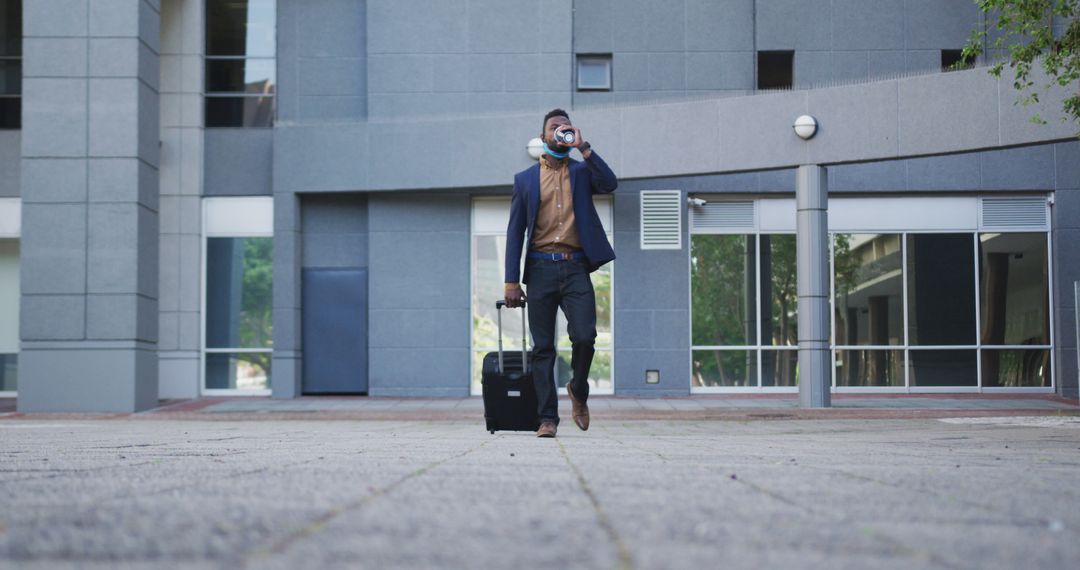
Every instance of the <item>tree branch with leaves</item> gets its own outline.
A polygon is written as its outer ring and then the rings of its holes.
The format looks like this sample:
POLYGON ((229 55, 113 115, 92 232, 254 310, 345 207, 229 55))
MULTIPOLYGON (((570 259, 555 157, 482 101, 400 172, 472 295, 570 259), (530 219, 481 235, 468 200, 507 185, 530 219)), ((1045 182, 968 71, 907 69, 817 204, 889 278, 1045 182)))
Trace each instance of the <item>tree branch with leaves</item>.
MULTIPOLYGON (((1039 101, 1040 94, 1033 71, 1041 67, 1049 79, 1043 90, 1053 89, 1055 85, 1067 89, 1072 88, 1074 92, 1063 101, 1064 120, 1080 124, 1080 15, 1080 0, 975 0, 979 8, 993 24, 993 41, 987 41, 991 36, 990 26, 973 31, 963 51, 963 62, 970 62, 989 51, 1007 56, 995 59, 989 71, 994 77, 1000 77, 1006 65, 1014 71, 1013 87, 1023 94, 1019 102, 1026 106, 1039 101)), ((1037 123, 1047 123, 1037 114, 1031 119, 1037 123)))

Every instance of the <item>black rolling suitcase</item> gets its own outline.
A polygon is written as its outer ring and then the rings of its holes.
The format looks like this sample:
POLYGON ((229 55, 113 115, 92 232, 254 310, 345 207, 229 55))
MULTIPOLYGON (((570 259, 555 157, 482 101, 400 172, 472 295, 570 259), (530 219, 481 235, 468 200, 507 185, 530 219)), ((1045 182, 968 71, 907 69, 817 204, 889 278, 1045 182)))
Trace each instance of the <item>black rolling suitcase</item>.
POLYGON ((503 354, 501 309, 505 306, 505 301, 496 301, 499 336, 498 351, 486 354, 483 361, 482 376, 482 389, 486 427, 489 432, 494 434, 496 430, 523 431, 536 431, 539 426, 536 395, 531 372, 528 368, 530 354, 527 350, 526 336, 523 329, 523 341, 521 353, 503 354))

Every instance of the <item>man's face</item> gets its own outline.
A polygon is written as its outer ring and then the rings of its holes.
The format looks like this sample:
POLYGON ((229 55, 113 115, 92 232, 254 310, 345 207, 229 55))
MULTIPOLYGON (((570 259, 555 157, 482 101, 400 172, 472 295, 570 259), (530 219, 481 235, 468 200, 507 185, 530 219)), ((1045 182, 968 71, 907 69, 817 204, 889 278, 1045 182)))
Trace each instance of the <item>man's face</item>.
POLYGON ((555 116, 548 119, 545 125, 545 129, 543 135, 543 140, 551 146, 563 146, 555 140, 554 135, 555 131, 563 127, 569 127, 571 124, 568 118, 561 116, 555 116))

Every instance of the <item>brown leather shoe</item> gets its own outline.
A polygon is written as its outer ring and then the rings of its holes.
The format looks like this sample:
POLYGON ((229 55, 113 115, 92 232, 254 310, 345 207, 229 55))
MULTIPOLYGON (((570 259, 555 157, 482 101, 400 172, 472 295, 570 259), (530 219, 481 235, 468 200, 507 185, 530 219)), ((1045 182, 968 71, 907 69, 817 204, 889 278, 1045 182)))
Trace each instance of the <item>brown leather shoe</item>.
POLYGON ((587 404, 578 400, 573 393, 571 387, 568 383, 566 387, 572 404, 572 417, 574 422, 580 429, 584 431, 588 429, 590 420, 589 410, 587 404))
POLYGON ((556 437, 557 426, 554 422, 546 421, 542 422, 537 432, 537 437, 548 438, 552 438, 556 437))

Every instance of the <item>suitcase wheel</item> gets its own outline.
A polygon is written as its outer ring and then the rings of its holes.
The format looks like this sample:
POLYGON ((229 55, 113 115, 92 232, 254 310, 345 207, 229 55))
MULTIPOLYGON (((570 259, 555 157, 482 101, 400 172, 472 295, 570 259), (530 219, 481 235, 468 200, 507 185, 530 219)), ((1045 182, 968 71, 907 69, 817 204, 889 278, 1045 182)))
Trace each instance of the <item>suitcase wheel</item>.
POLYGON ((495 430, 489 430, 490 434, 494 435, 495 434, 495 430))

